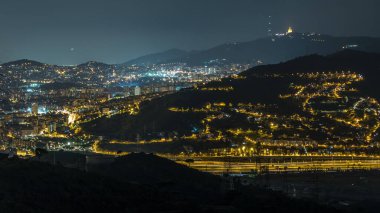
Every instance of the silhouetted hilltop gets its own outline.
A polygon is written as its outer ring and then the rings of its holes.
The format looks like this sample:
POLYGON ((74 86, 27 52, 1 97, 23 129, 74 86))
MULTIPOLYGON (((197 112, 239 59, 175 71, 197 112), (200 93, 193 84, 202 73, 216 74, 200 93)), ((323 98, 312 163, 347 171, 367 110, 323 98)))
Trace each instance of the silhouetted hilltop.
MULTIPOLYGON (((98 175, 85 173, 80 171, 63 168, 58 166, 54 167, 47 164, 35 162, 30 162, 22 160, 6 160, 0 162, 0 188, 1 186, 0 204, 1 212, 97 212, 101 209, 108 212, 139 212, 161 211, 181 209, 177 207, 172 208, 172 203, 167 195, 158 192, 154 189, 150 187, 119 181, 98 175)), ((174 204, 176 204, 175 197, 171 197, 174 204)))
POLYGON ((131 65, 146 66, 153 64, 165 63, 165 62, 177 59, 185 56, 189 54, 189 52, 183 50, 175 49, 171 49, 166 51, 158 53, 150 54, 131 60, 123 64, 127 65, 131 65))
POLYGON ((45 64, 37 61, 25 59, 21 59, 23 60, 20 60, 9 62, 2 64, 3 67, 22 66, 43 66, 47 64, 45 64))
POLYGON ((168 189, 175 191, 181 191, 182 194, 191 195, 194 199, 202 197, 204 199, 208 197, 212 198, 220 194, 221 188, 221 179, 217 176, 191 169, 183 165, 180 165, 170 160, 150 154, 138 153, 140 154, 129 154, 129 155, 117 158, 113 163, 102 166, 98 166, 94 168, 94 171, 103 175, 112 177, 121 180, 139 183, 163 186, 168 189))
POLYGON ((258 66, 248 70, 240 74, 247 76, 251 74, 285 73, 308 72, 316 72, 343 71, 347 71, 358 72, 358 73, 371 76, 380 74, 380 64, 377 62, 380 58, 380 53, 371 53, 353 50, 345 50, 330 55, 324 56, 315 54, 301 57, 282 63, 272 65, 268 65, 258 66))

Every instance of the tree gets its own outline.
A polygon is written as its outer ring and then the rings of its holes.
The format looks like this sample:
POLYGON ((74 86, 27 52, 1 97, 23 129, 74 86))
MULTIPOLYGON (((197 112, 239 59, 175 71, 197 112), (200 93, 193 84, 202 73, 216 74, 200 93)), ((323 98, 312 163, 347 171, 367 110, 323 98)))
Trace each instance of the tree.
POLYGON ((41 148, 36 148, 35 151, 36 156, 39 158, 43 155, 48 153, 49 152, 45 149, 41 148))

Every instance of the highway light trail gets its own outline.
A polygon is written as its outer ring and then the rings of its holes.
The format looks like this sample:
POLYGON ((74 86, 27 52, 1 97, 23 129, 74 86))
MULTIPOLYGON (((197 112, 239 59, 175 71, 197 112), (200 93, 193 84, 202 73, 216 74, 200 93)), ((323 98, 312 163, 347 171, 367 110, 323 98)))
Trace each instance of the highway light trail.
POLYGON ((191 163, 188 163, 184 161, 176 161, 179 163, 190 166, 190 167, 198 170, 215 174, 229 173, 234 174, 246 173, 246 174, 262 170, 266 170, 271 173, 282 172, 293 172, 316 171, 335 171, 358 170, 367 170, 380 169, 380 160, 337 160, 333 161, 318 161, 296 162, 288 162, 282 163, 278 162, 270 163, 258 163, 254 162, 250 163, 244 162, 232 162, 210 161, 195 161, 191 163))

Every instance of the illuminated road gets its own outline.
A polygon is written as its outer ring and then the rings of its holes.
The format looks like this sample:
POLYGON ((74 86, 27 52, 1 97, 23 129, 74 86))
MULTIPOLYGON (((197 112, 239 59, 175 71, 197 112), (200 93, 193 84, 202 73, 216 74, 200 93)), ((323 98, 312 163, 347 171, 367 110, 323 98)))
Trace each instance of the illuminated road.
POLYGON ((297 162, 275 163, 263 163, 259 164, 246 162, 232 162, 210 161, 195 161, 189 164, 183 161, 176 161, 179 163, 190 166, 190 167, 198 170, 212 173, 216 174, 220 174, 228 172, 233 174, 248 173, 261 167, 266 167, 269 172, 291 172, 310 171, 314 170, 325 171, 334 171, 366 169, 380 169, 380 160, 330 160, 328 161, 297 162))

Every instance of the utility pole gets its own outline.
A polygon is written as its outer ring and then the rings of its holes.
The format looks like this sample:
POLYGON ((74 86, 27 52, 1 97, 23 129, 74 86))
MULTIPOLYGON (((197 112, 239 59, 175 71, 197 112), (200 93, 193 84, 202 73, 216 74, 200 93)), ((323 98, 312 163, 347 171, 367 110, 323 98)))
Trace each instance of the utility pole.
POLYGON ((270 38, 273 34, 272 31, 272 17, 270 14, 268 17, 267 33, 267 34, 270 38))
POLYGON ((137 134, 136 136, 137 148, 137 152, 140 153, 141 152, 140 147, 140 134, 137 134))

